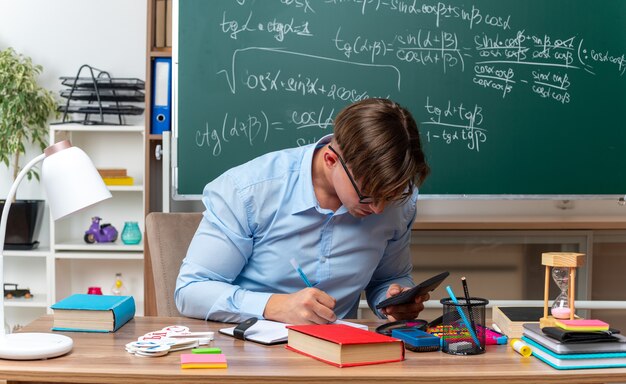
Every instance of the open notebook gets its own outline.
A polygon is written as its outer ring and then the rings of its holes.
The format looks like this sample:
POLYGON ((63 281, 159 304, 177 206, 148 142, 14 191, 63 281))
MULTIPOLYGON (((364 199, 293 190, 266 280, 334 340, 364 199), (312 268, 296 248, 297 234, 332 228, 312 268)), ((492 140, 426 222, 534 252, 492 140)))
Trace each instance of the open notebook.
MULTIPOLYGON (((288 332, 286 326, 291 325, 289 324, 265 320, 259 320, 245 331, 245 338, 248 340, 268 345, 283 343, 287 342, 288 332)), ((363 324, 359 324, 342 320, 337 320, 334 324, 343 324, 366 330, 368 330, 367 326, 363 324)), ((231 327, 218 330, 220 333, 234 337, 234 332, 235 326, 231 327)))

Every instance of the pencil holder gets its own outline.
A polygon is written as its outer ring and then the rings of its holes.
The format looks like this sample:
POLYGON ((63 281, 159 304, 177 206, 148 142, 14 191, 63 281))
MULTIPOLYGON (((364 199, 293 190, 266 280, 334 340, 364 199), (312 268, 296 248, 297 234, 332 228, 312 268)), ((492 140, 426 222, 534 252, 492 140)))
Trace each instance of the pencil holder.
POLYGON ((465 298, 458 298, 456 303, 450 298, 446 298, 439 300, 443 305, 443 317, 442 321, 443 329, 441 340, 442 351, 450 354, 459 355, 472 355, 484 353, 486 341, 485 334, 485 320, 486 306, 489 301, 482 298, 471 297, 468 302, 465 298))

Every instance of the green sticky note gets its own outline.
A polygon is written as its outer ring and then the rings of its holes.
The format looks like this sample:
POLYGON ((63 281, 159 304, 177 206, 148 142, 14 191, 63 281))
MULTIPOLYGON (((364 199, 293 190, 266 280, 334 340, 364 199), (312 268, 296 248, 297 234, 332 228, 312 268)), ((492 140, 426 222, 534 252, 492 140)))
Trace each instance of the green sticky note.
POLYGON ((192 349, 192 353, 197 354, 218 354, 222 353, 222 352, 220 348, 214 348, 198 348, 192 349))

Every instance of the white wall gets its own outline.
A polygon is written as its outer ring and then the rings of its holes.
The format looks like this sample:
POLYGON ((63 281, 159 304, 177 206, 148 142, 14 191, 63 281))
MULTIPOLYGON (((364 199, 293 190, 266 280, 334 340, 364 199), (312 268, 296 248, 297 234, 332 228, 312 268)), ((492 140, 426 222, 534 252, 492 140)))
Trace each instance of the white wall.
MULTIPOLYGON (((75 76, 81 65, 86 64, 108 72, 115 77, 131 77, 145 80, 146 44, 146 0, 0 0, 0 50, 11 46, 17 51, 32 58, 33 62, 43 66, 44 70, 39 79, 40 85, 52 91, 58 96, 58 91, 64 88, 59 80, 60 76, 75 76)), ((42 190, 36 181, 28 183, 24 181, 18 191, 18 198, 44 198, 42 190)), ((0 196, 6 196, 10 187, 11 175, 4 164, 0 164, 0 196)), ((31 149, 25 161, 35 157, 38 153, 31 149)), ((143 121, 143 115, 138 121, 143 121)), ((42 234, 46 232, 42 227, 42 234)))

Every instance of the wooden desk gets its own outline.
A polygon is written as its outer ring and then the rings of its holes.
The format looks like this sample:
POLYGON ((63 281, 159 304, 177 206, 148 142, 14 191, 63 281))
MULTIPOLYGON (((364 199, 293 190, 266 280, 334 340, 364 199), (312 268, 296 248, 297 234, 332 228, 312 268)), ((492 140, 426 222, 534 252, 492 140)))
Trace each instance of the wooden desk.
MULTIPOLYGON (((346 368, 337 368, 285 349, 283 345, 267 346, 237 340, 217 333, 223 324, 183 318, 137 317, 113 334, 67 333, 75 342, 73 351, 65 356, 43 361, 16 361, 0 360, 0 378, 10 381, 31 381, 101 383, 185 383, 195 384, 203 382, 222 383, 344 383, 413 383, 456 382, 460 383, 479 382, 533 383, 538 382, 569 383, 626 382, 626 369, 597 369, 566 371, 555 370, 534 358, 523 358, 507 346, 488 346, 486 353, 478 356, 453 356, 441 352, 415 353, 408 351, 404 362, 346 368), (159 330, 166 326, 176 324, 186 325, 193 331, 217 331, 212 345, 221 348, 228 360, 228 369, 181 369, 179 355, 190 351, 173 352, 165 356, 153 358, 130 355, 124 349, 125 344, 150 331, 159 330)), ((26 327, 25 331, 46 332, 51 328, 52 316, 44 316, 26 327)), ((376 322, 367 322, 371 327, 376 322)))

